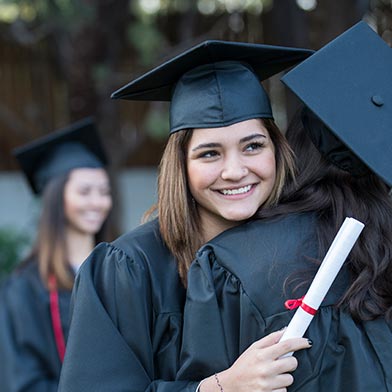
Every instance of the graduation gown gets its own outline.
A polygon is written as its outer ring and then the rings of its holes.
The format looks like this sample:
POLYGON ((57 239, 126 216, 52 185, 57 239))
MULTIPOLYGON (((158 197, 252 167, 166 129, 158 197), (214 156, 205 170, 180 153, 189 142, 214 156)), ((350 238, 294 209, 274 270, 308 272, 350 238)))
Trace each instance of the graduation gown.
MULTIPOLYGON (((17 269, 5 283, 0 294, 0 388, 1 392, 17 392, 21 391, 38 392, 56 392, 60 375, 61 363, 55 341, 51 318, 49 293, 39 275, 38 266, 35 260, 31 260, 25 265, 17 269)), ((71 292, 66 290, 59 290, 59 299, 60 317, 64 335, 67 336, 69 323, 69 309, 71 292)))
MULTIPOLYGON (((319 255, 315 235, 315 219, 312 213, 288 216, 270 221, 255 221, 227 231, 214 239, 201 248, 188 274, 188 291, 184 314, 184 332, 180 368, 177 378, 186 380, 199 379, 228 368, 249 345, 266 335, 287 325, 294 313, 284 308, 285 300, 300 297, 305 294, 318 267, 314 262, 315 257, 321 259, 325 255, 319 255), (299 283, 298 277, 307 284, 295 291, 284 283, 287 278, 294 283, 299 283)), ((293 374, 295 382, 287 391, 316 392, 373 392, 392 391, 392 331, 383 319, 363 323, 354 321, 349 314, 335 306, 350 281, 349 271, 344 267, 323 302, 305 335, 313 341, 313 347, 295 353, 299 363, 297 370, 293 374)))
POLYGON ((110 244, 106 243, 99 244, 79 270, 74 287, 74 299, 71 325, 59 388, 61 392, 118 391, 137 392, 148 391, 171 392, 182 391, 195 392, 198 382, 174 381, 178 368, 182 329, 182 320, 185 291, 178 274, 176 261, 165 246, 160 235, 158 222, 155 220, 139 227, 110 244))

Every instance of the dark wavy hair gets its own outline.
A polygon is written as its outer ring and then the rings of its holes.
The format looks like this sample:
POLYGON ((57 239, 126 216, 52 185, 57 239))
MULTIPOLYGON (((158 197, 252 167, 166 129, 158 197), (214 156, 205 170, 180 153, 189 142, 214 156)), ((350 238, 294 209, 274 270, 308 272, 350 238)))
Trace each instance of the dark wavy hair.
POLYGON ((284 188, 280 204, 275 208, 260 210, 258 218, 271 217, 291 213, 314 212, 318 219, 317 234, 322 254, 326 252, 340 226, 347 216, 356 218, 364 223, 365 227, 347 261, 352 280, 338 306, 346 306, 355 320, 369 320, 383 316, 392 321, 392 204, 388 186, 370 170, 360 176, 354 176, 328 162, 319 152, 313 144, 303 126, 298 112, 289 126, 286 135, 288 141, 296 156, 297 174, 295 183, 289 180, 284 188))

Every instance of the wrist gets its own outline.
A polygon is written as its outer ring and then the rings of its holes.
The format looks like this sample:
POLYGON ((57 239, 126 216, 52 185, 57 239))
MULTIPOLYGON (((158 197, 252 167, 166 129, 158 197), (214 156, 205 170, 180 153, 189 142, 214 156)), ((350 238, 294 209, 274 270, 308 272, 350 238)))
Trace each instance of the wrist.
POLYGON ((222 384, 221 385, 220 374, 222 373, 215 373, 215 374, 203 380, 202 381, 199 385, 199 387, 198 391, 201 392, 225 392, 225 391, 222 384))
POLYGON ((215 380, 220 392, 224 392, 224 391, 219 378, 218 373, 215 373, 214 376, 215 380))

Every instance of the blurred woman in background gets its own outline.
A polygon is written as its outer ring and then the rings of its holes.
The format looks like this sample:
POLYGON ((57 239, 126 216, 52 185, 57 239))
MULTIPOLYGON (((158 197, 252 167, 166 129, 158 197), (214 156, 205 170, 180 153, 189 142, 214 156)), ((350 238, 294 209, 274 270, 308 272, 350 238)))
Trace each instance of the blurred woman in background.
POLYGON ((16 269, 3 288, 0 300, 0 336, 1 388, 2 392, 35 391, 56 391, 65 350, 65 346, 69 325, 69 308, 72 288, 76 272, 97 243, 107 239, 107 219, 112 206, 111 190, 108 173, 105 168, 107 161, 92 119, 86 119, 17 149, 15 154, 27 178, 34 193, 42 197, 42 209, 36 240, 29 255, 16 269))

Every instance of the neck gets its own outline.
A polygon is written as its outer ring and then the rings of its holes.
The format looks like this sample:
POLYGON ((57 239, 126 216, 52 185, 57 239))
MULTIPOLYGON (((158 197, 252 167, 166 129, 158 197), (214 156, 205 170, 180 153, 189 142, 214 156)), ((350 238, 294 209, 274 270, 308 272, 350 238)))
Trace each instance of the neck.
POLYGON ((224 231, 236 226, 243 222, 231 221, 223 219, 219 220, 209 218, 211 217, 204 216, 202 214, 200 215, 201 221, 202 233, 204 244, 220 234, 224 231))
POLYGON ((89 255, 93 249, 95 245, 95 241, 94 236, 76 230, 72 228, 68 228, 66 232, 66 244, 69 261, 72 268, 77 271, 83 262, 89 255))

